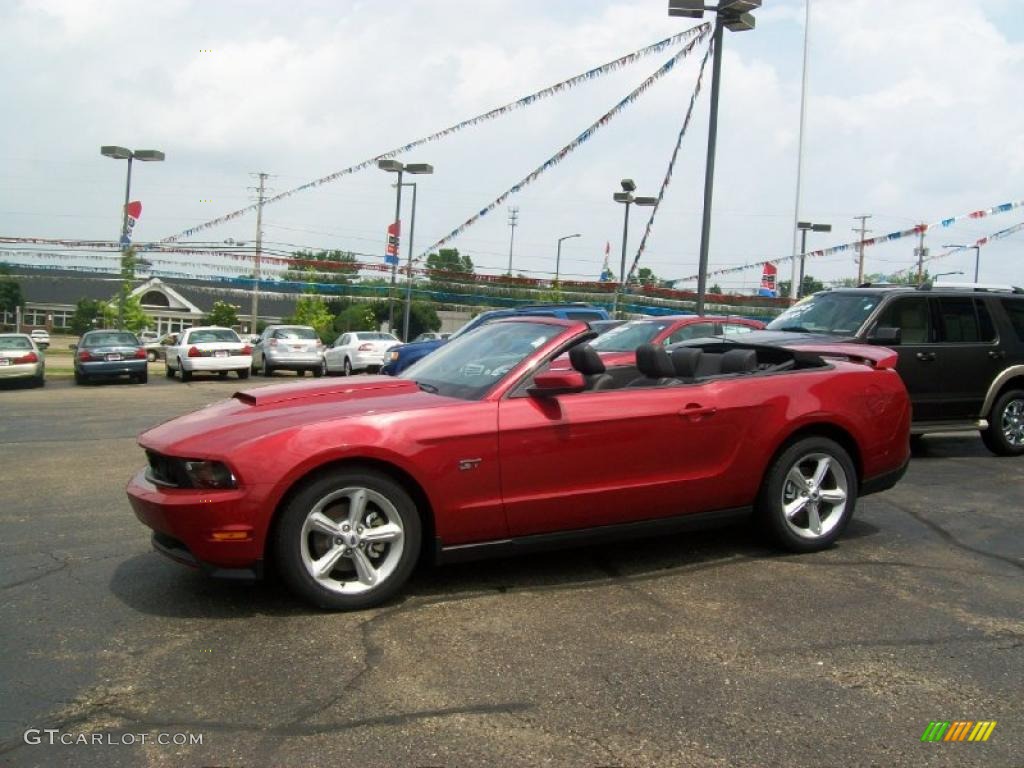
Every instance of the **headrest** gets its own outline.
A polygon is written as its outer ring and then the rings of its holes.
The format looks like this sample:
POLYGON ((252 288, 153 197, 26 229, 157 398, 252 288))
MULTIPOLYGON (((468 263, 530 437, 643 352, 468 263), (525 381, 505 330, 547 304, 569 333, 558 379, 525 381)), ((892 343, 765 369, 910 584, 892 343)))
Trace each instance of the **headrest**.
POLYGON ((672 378, 675 374, 671 358, 663 346, 647 343, 636 348, 636 364, 639 371, 647 378, 672 378))
POLYGON ((574 346, 569 352, 570 361, 573 369, 585 375, 594 375, 604 373, 606 368, 598 353, 588 344, 574 346))
POLYGON ((721 364, 721 374, 727 374, 757 371, 757 355, 755 350, 751 349, 736 349, 734 350, 729 350, 723 354, 721 364))
POLYGON ((674 370, 674 375, 683 378, 693 378, 696 374, 697 368, 703 354, 703 350, 697 348, 685 347, 677 347, 671 351, 671 359, 674 370))

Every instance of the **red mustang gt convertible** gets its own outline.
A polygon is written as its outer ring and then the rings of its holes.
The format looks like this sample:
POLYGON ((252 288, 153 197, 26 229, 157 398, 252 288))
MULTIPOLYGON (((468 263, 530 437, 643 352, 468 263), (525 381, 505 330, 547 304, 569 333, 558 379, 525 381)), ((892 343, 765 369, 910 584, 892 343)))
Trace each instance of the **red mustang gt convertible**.
POLYGON ((313 381, 251 390, 152 429, 139 437, 149 462, 126 489, 136 516, 154 530, 154 547, 172 558, 219 576, 260 576, 265 562, 273 564, 294 593, 324 608, 357 609, 380 603, 400 590, 420 557, 440 561, 660 533, 714 519, 753 514, 783 547, 805 553, 830 546, 850 521, 858 496, 890 488, 902 475, 909 457, 909 403, 890 350, 876 347, 835 348, 827 358, 810 352, 722 341, 668 351, 660 345, 640 346, 634 364, 607 369, 587 342, 596 335, 582 322, 533 317, 489 323, 451 342, 407 370, 402 376, 313 381), (550 362, 569 351, 574 369, 549 370, 550 362))

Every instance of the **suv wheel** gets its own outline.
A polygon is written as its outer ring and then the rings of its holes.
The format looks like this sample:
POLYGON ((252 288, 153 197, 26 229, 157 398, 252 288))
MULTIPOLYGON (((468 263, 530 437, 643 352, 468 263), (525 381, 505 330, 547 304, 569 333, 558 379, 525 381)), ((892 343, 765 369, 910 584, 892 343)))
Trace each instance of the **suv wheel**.
POLYGON ((998 398, 988 417, 989 427, 981 433, 984 444, 995 454, 1005 456, 1014 456, 1024 454, 1024 390, 1012 390, 1005 393, 998 398))

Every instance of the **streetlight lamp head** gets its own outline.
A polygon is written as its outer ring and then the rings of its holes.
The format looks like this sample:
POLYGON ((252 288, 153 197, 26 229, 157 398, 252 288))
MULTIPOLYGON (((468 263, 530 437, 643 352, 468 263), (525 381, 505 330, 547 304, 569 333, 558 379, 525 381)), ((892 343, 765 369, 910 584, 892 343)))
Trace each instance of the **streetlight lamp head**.
POLYGON ((423 163, 411 163, 404 166, 405 171, 411 174, 433 174, 433 167, 431 164, 423 163))
POLYGON ((947 248, 967 248, 968 246, 961 244, 944 244, 940 247, 947 248))
POLYGON ((814 227, 811 222, 803 221, 798 221, 797 226, 798 230, 810 230, 814 227))
POLYGON ((728 11, 732 13, 739 14, 745 13, 760 8, 762 4, 762 0, 722 0, 719 5, 719 11, 728 11))
POLYGON ((636 190, 636 186, 635 182, 631 179, 622 179, 620 183, 623 191, 626 192, 633 192, 636 190))
POLYGON ((668 15, 671 17, 702 18, 704 13, 704 0, 669 0, 668 15))
POLYGON ((658 197, 642 196, 638 196, 633 201, 635 205, 642 206, 648 206, 648 207, 657 205, 658 201, 658 197))
POLYGON ((617 192, 613 194, 613 201, 620 203, 629 203, 633 202, 633 198, 631 192, 617 192))
POLYGON ((402 163, 393 159, 382 159, 377 162, 378 169, 390 172, 400 172, 404 170, 404 167, 402 163))
POLYGON ((737 32, 753 30, 756 25, 756 19, 751 13, 742 13, 735 16, 722 16, 724 26, 731 31, 737 32))
POLYGON ((165 155, 162 151, 156 150, 137 150, 133 153, 135 158, 141 161, 165 161, 165 155))
POLYGON ((132 156, 131 150, 123 147, 110 145, 108 146, 101 146, 101 155, 116 159, 126 159, 132 156))
POLYGON ((812 224, 812 230, 818 232, 831 232, 832 228, 831 224, 812 224))

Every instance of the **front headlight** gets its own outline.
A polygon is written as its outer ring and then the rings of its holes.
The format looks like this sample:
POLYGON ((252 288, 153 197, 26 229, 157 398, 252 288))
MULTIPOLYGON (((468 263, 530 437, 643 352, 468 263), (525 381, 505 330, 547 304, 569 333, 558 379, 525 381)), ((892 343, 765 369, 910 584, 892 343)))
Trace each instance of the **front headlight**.
POLYGON ((390 352, 389 359, 392 361, 397 361, 399 358, 399 353, 397 350, 395 351, 390 352))
POLYGON ((215 461, 200 461, 186 460, 182 463, 186 474, 193 488, 210 489, 225 489, 237 487, 236 479, 226 465, 215 461))

